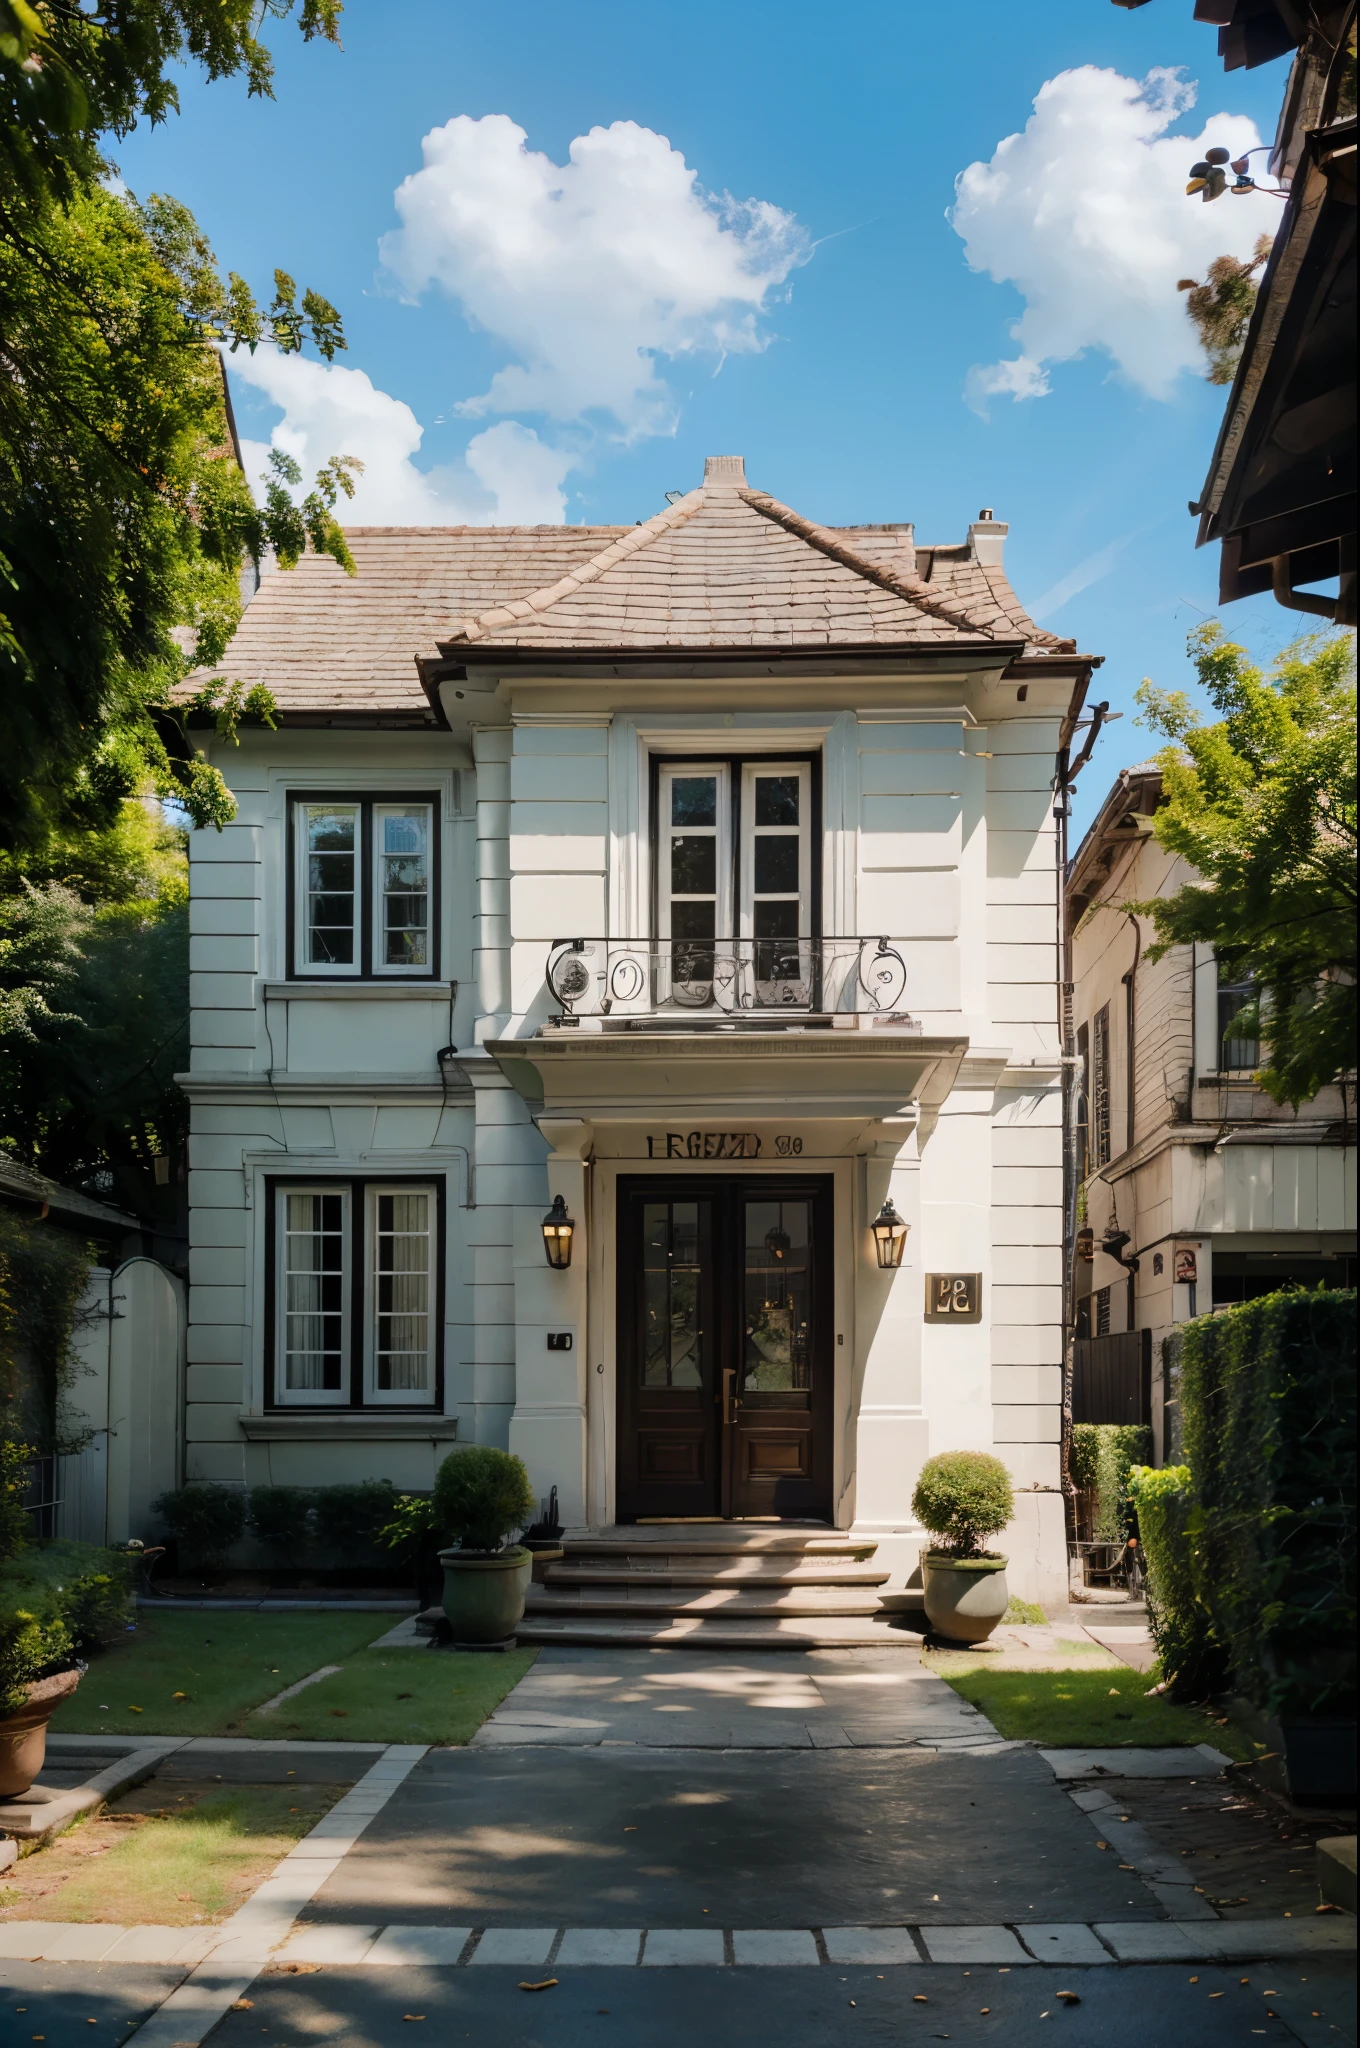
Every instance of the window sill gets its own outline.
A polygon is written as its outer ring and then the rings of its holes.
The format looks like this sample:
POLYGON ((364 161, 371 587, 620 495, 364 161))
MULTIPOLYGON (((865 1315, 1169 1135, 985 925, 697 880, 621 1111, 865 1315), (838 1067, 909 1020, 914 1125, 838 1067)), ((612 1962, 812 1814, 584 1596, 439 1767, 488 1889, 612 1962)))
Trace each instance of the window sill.
POLYGON ((408 1440, 430 1441, 455 1439, 457 1432, 457 1418, 416 1410, 395 1411, 376 1409, 336 1411, 300 1409, 241 1417, 241 1428, 248 1441, 351 1441, 355 1439, 408 1440))
POLYGON ((457 982, 423 979, 413 977, 369 980, 356 978, 334 979, 300 977, 295 979, 266 981, 262 987, 266 1000, 348 1000, 381 1001, 417 999, 447 1001, 456 996, 457 982))

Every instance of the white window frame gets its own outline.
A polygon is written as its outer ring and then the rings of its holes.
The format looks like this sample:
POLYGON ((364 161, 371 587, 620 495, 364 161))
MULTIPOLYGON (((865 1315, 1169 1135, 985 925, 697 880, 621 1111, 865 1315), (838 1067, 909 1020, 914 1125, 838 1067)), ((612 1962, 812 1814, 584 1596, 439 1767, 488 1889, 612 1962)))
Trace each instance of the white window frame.
POLYGON ((365 1408, 410 1407, 429 1408, 436 1398, 439 1246, 439 1192, 436 1184, 400 1181, 391 1183, 371 1182, 365 1188, 365 1224, 363 1237, 365 1266, 363 1356, 363 1403, 365 1408), (381 1389, 377 1386, 379 1293, 378 1252, 378 1201, 384 1195, 420 1195, 427 1199, 427 1295, 426 1386, 412 1389, 381 1389))
POLYGON ((712 834, 716 841, 715 941, 730 940, 733 934, 730 764, 724 761, 702 760, 663 762, 658 769, 658 813, 656 837, 658 940, 664 943, 671 941, 671 834, 682 829, 695 834, 712 834), (717 781, 716 826, 678 828, 671 824, 672 785, 676 780, 712 775, 717 781))
POLYGON ((435 927, 437 899, 434 870, 436 839, 434 805, 419 798, 408 801, 388 799, 371 803, 372 843, 368 858, 370 878, 368 946, 371 978, 415 978, 427 980, 431 977, 438 936, 435 927), (378 956, 384 945, 386 929, 382 863, 384 858, 381 823, 385 816, 409 813, 418 810, 424 813, 426 821, 426 961, 420 965, 384 963, 378 956))
MULTIPOLYGON (((807 760, 785 762, 764 758, 746 760, 742 765, 740 825, 739 937, 754 937, 754 882, 755 844, 757 837, 797 837, 799 848, 799 871, 797 937, 811 937, 812 874, 811 815, 812 782, 811 765, 807 760), (799 823, 797 827, 761 827, 756 825, 755 790, 757 779, 797 777, 799 785, 799 823)), ((766 900, 781 900, 777 895, 766 900)))
POLYGON ((358 978, 362 976, 364 945, 364 883, 366 859, 363 800, 357 793, 354 798, 334 801, 299 796, 293 803, 294 873, 294 931, 292 935, 294 975, 301 978, 358 978), (339 812, 351 810, 355 819, 353 959, 350 963, 315 962, 307 959, 307 943, 310 926, 310 852, 309 815, 312 810, 339 812))
POLYGON ((274 1398, 280 1406, 349 1406, 351 1401, 353 1281, 352 1189, 348 1182, 319 1180, 308 1184, 287 1183, 276 1189, 274 1246, 275 1346, 274 1398), (296 1389, 288 1387, 288 1276, 287 1250, 289 1197, 298 1196, 338 1196, 341 1200, 342 1281, 341 1288, 341 1381, 339 1389, 296 1389))

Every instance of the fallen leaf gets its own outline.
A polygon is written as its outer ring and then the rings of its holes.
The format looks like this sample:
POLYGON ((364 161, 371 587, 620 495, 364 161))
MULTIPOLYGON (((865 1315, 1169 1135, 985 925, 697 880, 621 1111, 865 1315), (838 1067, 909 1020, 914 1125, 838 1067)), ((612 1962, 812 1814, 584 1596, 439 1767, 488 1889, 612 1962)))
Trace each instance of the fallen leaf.
POLYGON ((979 2009, 981 2015, 988 2015, 990 2012, 990 2008, 984 2007, 979 2009))
POLYGON ((252 2010, 254 2002, 252 2000, 243 1997, 235 2001, 229 2009, 236 2011, 252 2010))
POLYGON ((1074 2005, 1081 2002, 1080 1995, 1070 1990, 1060 1990, 1054 1994, 1059 1999, 1067 2003, 1074 2005))
POLYGON ((133 1705, 128 1707, 127 1711, 140 1714, 144 1711, 140 1706, 133 1705))
POLYGON ((559 1980, 554 1976, 540 1981, 532 1982, 525 1980, 521 1981, 518 1988, 527 1992, 540 1992, 557 1985, 559 1980))
POLYGON ((395 1696, 397 1700, 406 1700, 415 1697, 411 1692, 401 1692, 395 1696))
POLYGON ((185 1692, 181 1691, 177 1691, 172 1694, 172 1699, 179 1701, 186 1701, 190 1696, 185 1692))
POLYGON ((403 2021, 424 2021, 425 2015, 408 2014, 403 2015, 403 2021))
POLYGON ((1099 1850, 1106 1850, 1109 1848, 1109 1844, 1103 1840, 1098 1840, 1096 1845, 1099 1850))
POLYGON ((1211 2000, 1219 1998, 1224 1995, 1220 1990, 1207 1995, 1211 2000))
POLYGON ((1330 1902, 1326 1902, 1318 1905, 1314 1910, 1318 1914, 1334 1914, 1339 1913, 1343 1910, 1337 1905, 1330 1902))
POLYGON ((1110 1688, 1108 1692, 1107 1696, 1116 1697, 1120 1696, 1120 1690, 1117 1688, 1110 1688))
POLYGON ((928 2002, 927 1996, 923 1994, 915 1994, 913 1997, 913 2002, 928 2002))
POLYGON ((329 1712, 330 1716, 336 1718, 348 1718, 348 1710, 332 1709, 329 1712))

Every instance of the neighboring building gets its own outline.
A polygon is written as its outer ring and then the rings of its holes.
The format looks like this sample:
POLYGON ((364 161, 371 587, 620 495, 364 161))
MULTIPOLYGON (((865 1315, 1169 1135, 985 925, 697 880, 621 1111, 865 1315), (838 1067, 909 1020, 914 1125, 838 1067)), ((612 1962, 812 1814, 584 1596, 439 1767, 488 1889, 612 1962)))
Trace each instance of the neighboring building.
POLYGON ((1219 23, 1219 52, 1228 68, 1253 67, 1295 50, 1268 169, 1290 192, 1283 204, 1248 194, 1246 204, 1279 209, 1269 226, 1275 236, 1207 477, 1192 512, 1200 515, 1198 543, 1221 542, 1220 601, 1225 602, 1268 591, 1284 606, 1356 625, 1355 495, 1356 485, 1356 0, 1315 0, 1306 9, 1291 0, 1197 0, 1196 18, 1219 23), (1298 588, 1339 576, 1337 598, 1298 588))
POLYGON ((1006 527, 985 511, 958 545, 918 548, 909 525, 827 529, 747 487, 740 458, 710 458, 702 487, 637 527, 351 529, 357 579, 316 558, 263 580, 221 672, 275 693, 279 727, 205 745, 237 795, 236 822, 191 836, 192 1022, 187 1477, 239 1485, 379 1478, 426 1488, 455 1440, 509 1445, 574 1528, 676 1516, 815 1521, 872 1535, 901 1586, 920 1548, 909 1500, 924 1457, 957 1446, 996 1448, 1023 1491, 1009 1539, 1017 1592, 1061 1602, 1068 1576, 1060 1483, 1062 1282, 1059 855, 1053 793, 1093 663, 1028 619, 1001 569, 1006 527), (879 1269, 872 1226, 888 1200, 910 1227, 899 1269, 879 1269), (567 1270, 547 1264, 544 1213, 558 1197, 574 1228, 567 1270))
POLYGON ((1085 1241, 1078 1230, 1072 1287, 1075 1306, 1074 1420, 1152 1422, 1159 1460, 1175 1447, 1174 1388, 1163 1376, 1162 1340, 1188 1319, 1291 1284, 1354 1286, 1356 1244, 1354 1093, 1332 1088, 1297 1112, 1278 1106, 1253 1082, 1261 1048, 1232 1024, 1251 995, 1249 985, 1224 982, 1210 947, 1179 945, 1151 961, 1152 924, 1124 906, 1170 895, 1194 877, 1184 862, 1161 847, 1151 833, 1162 783, 1156 763, 1122 771, 1070 865, 1067 892, 1079 1068, 1077 1180, 1085 1189, 1085 1241))

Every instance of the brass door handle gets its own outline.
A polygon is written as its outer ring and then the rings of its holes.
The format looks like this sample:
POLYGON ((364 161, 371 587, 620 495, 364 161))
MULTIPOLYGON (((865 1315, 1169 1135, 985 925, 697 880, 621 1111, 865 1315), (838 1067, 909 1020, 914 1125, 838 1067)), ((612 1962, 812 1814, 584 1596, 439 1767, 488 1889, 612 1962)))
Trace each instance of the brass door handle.
POLYGON ((722 1376, 723 1421, 727 1425, 732 1425, 735 1421, 735 1409, 736 1405, 734 1391, 736 1372, 734 1368, 724 1368, 722 1376))

